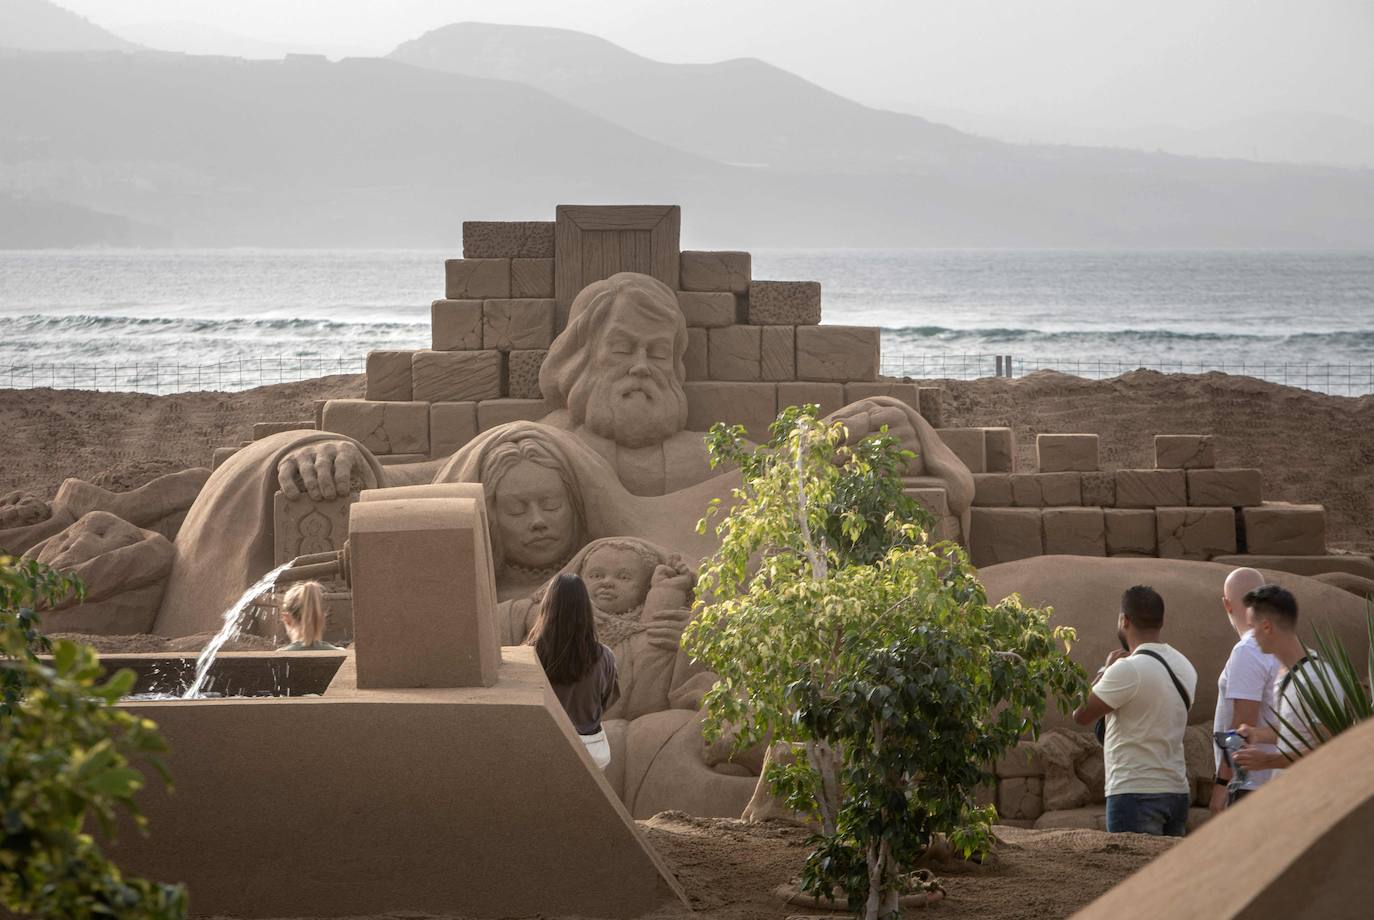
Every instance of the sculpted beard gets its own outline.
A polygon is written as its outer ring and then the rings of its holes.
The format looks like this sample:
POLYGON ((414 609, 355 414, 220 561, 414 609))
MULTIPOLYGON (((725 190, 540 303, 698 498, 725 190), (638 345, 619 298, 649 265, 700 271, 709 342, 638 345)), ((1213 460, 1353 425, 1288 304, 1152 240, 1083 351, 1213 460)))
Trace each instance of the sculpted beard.
POLYGON ((574 423, 584 424, 594 433, 611 439, 621 446, 633 448, 659 443, 682 430, 685 424, 686 395, 679 381, 651 367, 649 377, 637 377, 626 374, 616 378, 602 376, 589 368, 574 384, 568 393, 568 407, 574 423))

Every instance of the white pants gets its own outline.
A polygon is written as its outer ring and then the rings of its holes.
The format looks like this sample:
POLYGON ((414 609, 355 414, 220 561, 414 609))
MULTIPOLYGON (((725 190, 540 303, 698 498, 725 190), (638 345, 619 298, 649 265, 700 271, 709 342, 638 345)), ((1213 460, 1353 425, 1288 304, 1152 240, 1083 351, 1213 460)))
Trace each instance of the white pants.
POLYGON ((611 754, 607 737, 603 728, 593 735, 578 735, 598 768, 604 771, 611 762, 611 754))

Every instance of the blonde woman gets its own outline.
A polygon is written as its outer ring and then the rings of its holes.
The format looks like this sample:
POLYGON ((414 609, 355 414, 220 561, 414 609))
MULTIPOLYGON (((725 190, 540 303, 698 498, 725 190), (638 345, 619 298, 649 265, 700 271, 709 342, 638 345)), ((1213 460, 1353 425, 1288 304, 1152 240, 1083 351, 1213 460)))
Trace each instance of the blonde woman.
POLYGON ((317 581, 306 581, 293 586, 285 595, 280 608, 281 620, 291 642, 279 650, 285 652, 334 650, 339 647, 324 641, 323 636, 326 624, 323 589, 317 581))

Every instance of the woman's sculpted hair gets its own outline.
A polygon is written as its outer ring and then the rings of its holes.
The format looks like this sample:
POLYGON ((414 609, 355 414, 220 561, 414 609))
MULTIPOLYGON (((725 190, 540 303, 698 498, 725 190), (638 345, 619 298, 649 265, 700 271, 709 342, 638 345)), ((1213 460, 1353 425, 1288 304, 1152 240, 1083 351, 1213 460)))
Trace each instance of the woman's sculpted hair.
POLYGON ((316 581, 306 581, 294 585, 284 596, 281 608, 282 612, 289 615, 299 634, 291 637, 293 641, 299 641, 307 645, 323 640, 326 623, 323 587, 316 581))
POLYGON ((562 573, 556 576, 545 592, 537 619, 526 643, 533 646, 550 682, 554 684, 571 684, 582 678, 598 664, 600 651, 591 604, 584 582, 576 574, 562 573))
POLYGON ((547 436, 524 430, 509 439, 502 437, 485 446, 480 462, 480 480, 483 486, 489 520, 493 525, 489 527, 494 566, 499 570, 505 561, 505 551, 499 536, 499 528, 495 527, 497 490, 503 477, 519 463, 528 461, 557 473, 573 511, 575 534, 574 546, 579 547, 585 543, 587 530, 585 510, 580 488, 568 464, 547 436))

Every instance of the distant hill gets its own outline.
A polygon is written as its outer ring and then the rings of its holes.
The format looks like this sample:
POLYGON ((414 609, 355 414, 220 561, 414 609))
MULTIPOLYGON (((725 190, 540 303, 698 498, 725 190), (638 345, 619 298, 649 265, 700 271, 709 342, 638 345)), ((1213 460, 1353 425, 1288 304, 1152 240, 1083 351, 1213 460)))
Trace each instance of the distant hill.
MULTIPOLYGON (((382 59, 252 61, 161 53, 47 53, 0 51, 0 188, 121 218, 176 245, 458 246, 464 219, 547 219, 559 203, 679 203, 688 208, 684 241, 691 246, 1228 247, 1374 247, 1374 174, 1079 148, 1009 145, 971 137, 915 118, 876 113, 766 67, 779 88, 794 80, 817 109, 793 108, 795 130, 748 141, 773 148, 780 166, 741 166, 735 158, 670 145, 624 113, 622 123, 526 83, 458 74, 382 59), (840 128, 871 116, 874 124, 846 161, 840 128), (797 153, 809 136, 820 153, 797 153), (891 118, 904 119, 897 134, 885 133, 891 118)), ((745 78, 736 93, 720 82, 721 98, 749 96, 757 82, 745 78)), ((618 59, 608 52, 582 56, 604 71, 618 59)), ((577 55, 558 65, 575 75, 577 55)))
POLYGON ((137 46, 92 23, 88 20, 47 0, 0 0, 0 48, 7 48, 40 51, 137 51, 137 46))
POLYGON ((997 150, 997 144, 918 117, 870 109, 758 59, 740 59, 708 64, 671 64, 644 58, 599 37, 570 30, 467 22, 442 27, 397 47, 389 56, 393 60, 463 75, 521 82, 540 89, 645 136, 677 148, 727 163, 791 170, 822 170, 840 172, 920 172, 959 158, 997 150))

